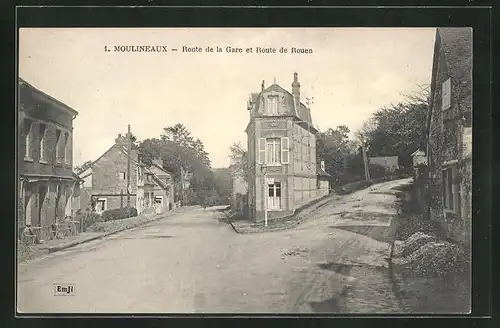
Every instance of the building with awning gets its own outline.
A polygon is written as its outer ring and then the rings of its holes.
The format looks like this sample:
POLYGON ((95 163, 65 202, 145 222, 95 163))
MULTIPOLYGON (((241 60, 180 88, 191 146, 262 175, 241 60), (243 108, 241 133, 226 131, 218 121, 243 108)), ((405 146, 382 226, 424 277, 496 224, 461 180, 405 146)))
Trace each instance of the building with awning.
POLYGON ((20 193, 18 225, 21 232, 27 226, 39 232, 39 240, 49 239, 52 235, 53 225, 67 217, 72 215, 72 204, 71 199, 77 180, 73 172, 73 121, 79 112, 41 91, 22 79, 19 79, 18 98, 18 123, 19 189, 20 193))

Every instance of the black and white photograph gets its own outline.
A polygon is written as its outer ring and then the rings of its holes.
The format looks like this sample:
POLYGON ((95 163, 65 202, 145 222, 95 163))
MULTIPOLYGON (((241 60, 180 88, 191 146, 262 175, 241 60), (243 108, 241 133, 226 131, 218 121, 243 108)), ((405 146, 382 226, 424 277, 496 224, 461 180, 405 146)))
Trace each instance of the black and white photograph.
POLYGON ((472 212, 472 27, 186 28, 22 28, 18 31, 17 124, 17 312, 23 314, 203 314, 467 314, 471 313, 472 212))

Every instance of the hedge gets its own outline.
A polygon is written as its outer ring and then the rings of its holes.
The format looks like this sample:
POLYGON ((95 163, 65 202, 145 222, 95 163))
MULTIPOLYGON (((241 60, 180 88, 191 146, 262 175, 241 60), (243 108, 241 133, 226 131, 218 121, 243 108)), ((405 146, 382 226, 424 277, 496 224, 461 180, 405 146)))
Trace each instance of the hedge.
POLYGON ((138 215, 137 209, 133 207, 127 207, 126 205, 126 207, 108 210, 103 212, 102 214, 102 218, 104 222, 115 220, 123 219, 131 217, 134 217, 138 215))

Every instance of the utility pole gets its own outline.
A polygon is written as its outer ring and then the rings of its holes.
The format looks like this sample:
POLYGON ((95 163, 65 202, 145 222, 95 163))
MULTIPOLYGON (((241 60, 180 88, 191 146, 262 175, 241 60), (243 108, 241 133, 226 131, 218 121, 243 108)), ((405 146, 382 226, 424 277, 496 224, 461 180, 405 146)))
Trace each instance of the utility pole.
POLYGON ((130 195, 131 191, 130 184, 130 160, 132 144, 131 135, 131 128, 129 123, 128 127, 128 131, 126 140, 127 144, 127 155, 128 153, 127 160, 127 205, 129 213, 128 213, 130 217, 130 195))
POLYGON ((361 142, 362 152, 364 167, 365 174, 365 178, 368 182, 370 180, 370 176, 369 172, 368 161, 366 153, 365 144, 365 138, 363 134, 361 134, 361 142))

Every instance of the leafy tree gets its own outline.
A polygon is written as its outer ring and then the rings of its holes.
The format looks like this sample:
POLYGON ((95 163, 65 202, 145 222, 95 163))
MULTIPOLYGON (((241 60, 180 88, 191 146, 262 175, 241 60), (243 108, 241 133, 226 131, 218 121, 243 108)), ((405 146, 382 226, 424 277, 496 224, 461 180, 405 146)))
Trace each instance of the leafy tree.
POLYGON ((248 182, 248 174, 249 170, 248 165, 248 153, 240 142, 234 142, 230 147, 230 155, 229 155, 232 167, 237 171, 241 171, 243 179, 248 182))
POLYGON ((218 169, 214 169, 214 185, 218 195, 218 203, 223 204, 228 204, 232 194, 232 176, 230 168, 220 168, 218 169))
POLYGON ((213 178, 213 173, 210 167, 210 161, 207 153, 201 140, 197 138, 193 138, 191 134, 183 124, 177 124, 165 128, 159 138, 153 138, 144 140, 138 145, 142 160, 145 164, 150 165, 153 159, 159 157, 163 160, 163 167, 174 174, 176 202, 180 198, 187 198, 190 203, 201 200, 195 193, 205 191, 198 184, 209 183, 213 178), (196 191, 192 186, 190 190, 183 190, 181 183, 181 174, 186 171, 193 173, 197 180, 196 191))
POLYGON ((398 156, 400 164, 403 168, 410 169, 412 161, 411 157, 411 153, 418 149, 424 148, 426 144, 426 119, 428 107, 428 88, 422 86, 420 92, 406 95, 406 101, 381 108, 374 113, 371 119, 374 123, 374 127, 365 133, 369 146, 370 156, 398 156))
POLYGON ((349 138, 350 129, 344 125, 339 125, 335 129, 329 128, 324 132, 320 132, 317 136, 317 161, 320 162, 321 160, 325 161, 325 169, 332 177, 334 181, 341 183, 346 180, 349 157, 352 155, 353 148, 349 138))

